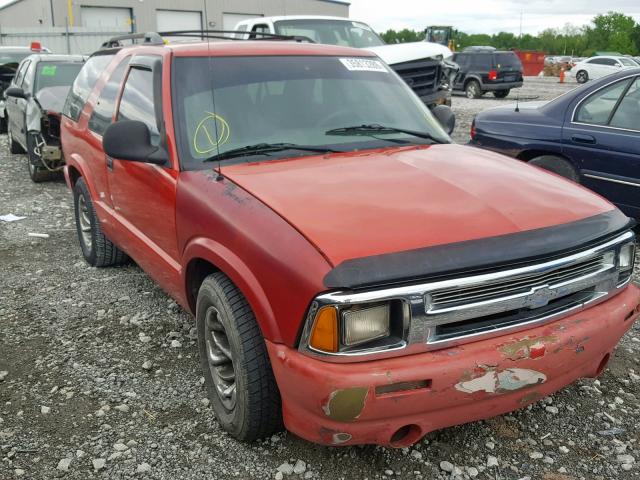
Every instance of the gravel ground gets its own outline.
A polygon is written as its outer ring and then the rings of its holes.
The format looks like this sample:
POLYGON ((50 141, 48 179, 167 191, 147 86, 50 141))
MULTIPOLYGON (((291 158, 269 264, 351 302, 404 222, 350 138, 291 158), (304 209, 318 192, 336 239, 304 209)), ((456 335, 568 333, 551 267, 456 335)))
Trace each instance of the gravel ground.
MULTIPOLYGON (((135 265, 119 268, 93 269, 82 261, 75 233, 71 197, 61 179, 37 186, 28 179, 25 156, 8 154, 5 135, 0 140, 0 214, 26 215, 25 220, 0 225, 0 479, 115 479, 144 478, 167 479, 267 479, 271 478, 382 479, 451 479, 455 478, 557 480, 586 479, 631 479, 640 477, 639 421, 640 417, 640 324, 625 337, 609 368, 599 380, 583 380, 551 397, 513 414, 432 433, 412 448, 399 450, 376 447, 326 448, 310 444, 286 432, 250 445, 237 442, 220 430, 206 401, 194 337, 194 322, 135 265), (48 238, 33 237, 32 233, 48 234, 48 238)), ((464 141, 473 112, 511 100, 455 98, 459 124, 455 139, 464 141)), ((570 87, 537 80, 528 81, 520 96, 552 97, 570 87)))
POLYGON ((548 78, 526 77, 523 88, 512 90, 506 98, 502 99, 495 98, 492 93, 487 93, 479 99, 467 99, 462 92, 455 92, 452 99, 453 108, 456 115, 456 127, 452 136, 457 143, 467 143, 470 139, 469 135, 471 122, 475 114, 485 109, 497 106, 515 104, 517 98, 519 102, 550 100, 578 86, 575 80, 560 84, 557 78, 548 78))

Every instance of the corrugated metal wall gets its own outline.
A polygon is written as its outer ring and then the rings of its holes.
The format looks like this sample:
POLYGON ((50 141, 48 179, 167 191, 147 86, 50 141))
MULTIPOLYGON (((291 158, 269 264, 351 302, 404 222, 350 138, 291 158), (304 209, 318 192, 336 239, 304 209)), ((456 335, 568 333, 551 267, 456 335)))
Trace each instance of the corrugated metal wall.
POLYGON ((128 32, 100 31, 90 30, 83 27, 69 27, 68 29, 63 27, 31 27, 29 28, 0 28, 0 45, 5 46, 28 46, 34 41, 40 42, 42 46, 48 48, 54 53, 88 54, 92 53, 100 47, 100 45, 114 36, 123 34, 128 32))

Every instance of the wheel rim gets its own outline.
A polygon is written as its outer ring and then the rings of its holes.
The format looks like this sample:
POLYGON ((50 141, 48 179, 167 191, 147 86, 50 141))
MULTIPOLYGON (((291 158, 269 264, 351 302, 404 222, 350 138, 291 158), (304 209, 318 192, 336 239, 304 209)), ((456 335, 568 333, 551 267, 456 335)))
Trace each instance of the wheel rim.
POLYGON ((584 80, 585 82, 585 74, 582 72, 581 71, 578 75, 578 80, 583 82, 584 80))
POLYGON ((233 361, 233 356, 230 345, 228 336, 224 326, 220 319, 219 311, 215 307, 211 306, 207 309, 205 316, 205 340, 207 359, 214 386, 215 386, 218 397, 225 408, 230 411, 233 410, 236 404, 236 374, 233 361))
POLYGON ((80 228, 81 239, 86 248, 90 249, 92 245, 91 230, 91 222, 90 215, 87 203, 83 194, 78 195, 78 220, 80 228))
POLYGON ((467 97, 470 98, 474 98, 476 95, 476 88, 474 84, 470 84, 467 89, 467 97))

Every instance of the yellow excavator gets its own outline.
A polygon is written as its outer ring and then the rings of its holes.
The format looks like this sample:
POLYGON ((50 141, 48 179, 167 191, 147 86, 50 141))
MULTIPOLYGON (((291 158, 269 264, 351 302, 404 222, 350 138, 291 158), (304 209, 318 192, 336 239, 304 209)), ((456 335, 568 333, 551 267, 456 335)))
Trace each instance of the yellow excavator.
POLYGON ((425 29, 425 40, 429 42, 437 43, 448 47, 451 51, 455 51, 455 44, 454 37, 456 32, 452 26, 430 26, 425 29))

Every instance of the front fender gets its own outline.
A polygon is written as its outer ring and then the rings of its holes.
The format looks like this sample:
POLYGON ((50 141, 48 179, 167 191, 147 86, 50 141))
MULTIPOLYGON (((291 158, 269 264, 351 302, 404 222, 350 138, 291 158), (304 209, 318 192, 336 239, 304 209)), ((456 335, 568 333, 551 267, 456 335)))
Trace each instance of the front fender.
POLYGON ((204 260, 212 264, 230 278, 234 284, 238 287, 250 305, 257 319, 264 337, 271 339, 275 342, 282 342, 282 336, 274 314, 265 292, 260 283, 248 266, 232 251, 223 245, 209 238, 198 237, 191 240, 187 245, 184 251, 182 265, 186 266, 181 270, 182 284, 188 297, 189 267, 195 260, 204 260))
POLYGON ((36 100, 31 97, 27 102, 26 106, 25 123, 25 132, 41 132, 41 125, 42 111, 36 100))

